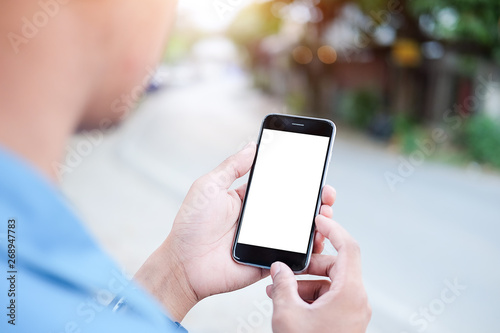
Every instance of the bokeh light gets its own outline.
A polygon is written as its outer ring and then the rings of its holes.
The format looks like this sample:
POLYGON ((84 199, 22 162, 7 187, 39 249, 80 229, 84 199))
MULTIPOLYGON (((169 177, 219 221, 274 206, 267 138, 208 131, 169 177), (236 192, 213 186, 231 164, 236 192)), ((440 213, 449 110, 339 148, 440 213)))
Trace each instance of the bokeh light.
POLYGON ((307 64, 311 62, 313 58, 313 54, 309 47, 303 46, 298 46, 293 50, 292 55, 295 61, 300 64, 307 64))
POLYGON ((319 48, 317 52, 319 60, 325 64, 332 64, 336 62, 337 58, 337 53, 334 48, 328 45, 324 45, 319 48))

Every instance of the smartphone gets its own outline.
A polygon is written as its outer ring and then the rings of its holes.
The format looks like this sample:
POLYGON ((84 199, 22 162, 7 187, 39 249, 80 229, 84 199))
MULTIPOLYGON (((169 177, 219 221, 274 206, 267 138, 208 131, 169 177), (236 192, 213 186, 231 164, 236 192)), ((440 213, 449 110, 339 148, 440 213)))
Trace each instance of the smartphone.
POLYGON ((259 137, 256 156, 250 172, 247 190, 242 206, 232 251, 233 259, 238 263, 265 268, 269 268, 273 262, 282 261, 297 273, 307 269, 312 251, 315 228, 314 220, 321 206, 321 194, 329 164, 336 131, 335 124, 331 120, 276 114, 270 114, 263 121, 259 137))

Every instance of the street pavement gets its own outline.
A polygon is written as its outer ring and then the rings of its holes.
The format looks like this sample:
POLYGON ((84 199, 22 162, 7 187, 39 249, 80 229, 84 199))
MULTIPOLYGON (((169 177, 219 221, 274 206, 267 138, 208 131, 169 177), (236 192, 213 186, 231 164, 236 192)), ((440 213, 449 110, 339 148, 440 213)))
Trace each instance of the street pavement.
MULTIPOLYGON (((429 159, 404 174, 403 181, 391 188, 384 176, 388 171, 397 174, 402 162, 398 153, 386 145, 339 126, 328 179, 338 193, 333 215, 358 241, 362 249, 364 278, 373 309, 373 318, 369 328, 371 333, 454 332, 500 332, 500 174, 482 171, 479 166, 457 167, 436 163, 429 159)), ((177 211, 192 182, 250 141, 256 139, 261 121, 266 113, 286 111, 281 102, 251 88, 244 74, 235 69, 222 68, 183 85, 171 86, 149 96, 122 126, 106 134, 103 140, 90 140, 84 135, 77 136, 70 145, 75 152, 83 142, 90 142, 91 147, 63 178, 62 189, 106 251, 114 257, 128 274, 132 275, 168 234, 177 211)), ((229 294, 214 296, 199 303, 188 315, 183 323, 191 332, 271 332, 271 304, 265 293, 265 286, 270 283, 269 278, 252 286, 229 294)), ((326 251, 332 253, 331 244, 326 251)))

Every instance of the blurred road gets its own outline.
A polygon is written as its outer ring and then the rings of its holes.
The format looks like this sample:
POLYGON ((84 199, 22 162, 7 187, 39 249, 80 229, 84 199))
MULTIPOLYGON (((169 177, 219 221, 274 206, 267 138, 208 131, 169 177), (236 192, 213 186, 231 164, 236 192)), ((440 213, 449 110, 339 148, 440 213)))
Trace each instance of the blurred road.
MULTIPOLYGON (((475 168, 460 168, 426 162, 392 192, 385 180, 384 172, 397 172, 399 155, 366 137, 348 132, 340 126, 327 182, 337 187, 338 198, 334 208, 335 218, 349 230, 362 245, 365 281, 373 308, 373 319, 369 329, 371 333, 436 332, 500 332, 500 284, 500 175, 486 174, 475 168)), ((280 103, 251 89, 243 74, 236 70, 226 68, 209 80, 202 77, 191 84, 167 88, 149 97, 122 127, 106 136, 102 143, 93 144, 92 152, 63 180, 63 189, 106 250, 132 275, 146 258, 162 241, 168 233, 177 210, 191 183, 256 136, 263 116, 268 113, 285 111, 280 103)), ((184 324, 192 332, 270 332, 270 302, 265 294, 266 279, 246 289, 229 294, 212 297, 198 304, 185 319, 184 324)), ((80 136, 71 145, 75 147, 87 138, 80 136)))

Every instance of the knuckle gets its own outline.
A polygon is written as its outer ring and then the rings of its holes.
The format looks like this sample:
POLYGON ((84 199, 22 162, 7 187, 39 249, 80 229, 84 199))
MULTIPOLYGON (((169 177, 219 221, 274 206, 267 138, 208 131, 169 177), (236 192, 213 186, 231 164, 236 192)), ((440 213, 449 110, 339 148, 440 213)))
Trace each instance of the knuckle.
POLYGON ((363 291, 364 292, 359 293, 358 298, 358 303, 360 307, 365 308, 369 305, 367 293, 363 291))
POLYGON ((363 288, 363 291, 359 293, 355 299, 354 305, 357 310, 358 310, 360 314, 362 314, 368 318, 371 318, 372 309, 371 308, 366 291, 365 292, 363 288))
POLYGON ((237 158, 233 155, 225 159, 222 164, 224 170, 225 169, 231 169, 236 162, 237 160, 237 158))
POLYGON ((352 252, 356 254, 360 254, 361 253, 361 249, 359 244, 355 239, 350 236, 346 239, 346 246, 350 252, 352 252))
POLYGON ((287 295, 290 288, 288 281, 280 280, 274 282, 275 286, 275 292, 282 295, 287 295))
POLYGON ((197 189, 199 189, 203 187, 206 182, 207 178, 207 175, 204 175, 194 181, 192 185, 192 188, 197 189))
POLYGON ((217 170, 217 172, 214 172, 212 176, 218 184, 222 184, 228 182, 233 179, 239 178, 238 175, 236 164, 236 159, 233 155, 224 161, 217 170))
POLYGON ((366 304, 366 313, 367 321, 370 321, 372 316, 372 307, 370 303, 368 301, 366 304))

